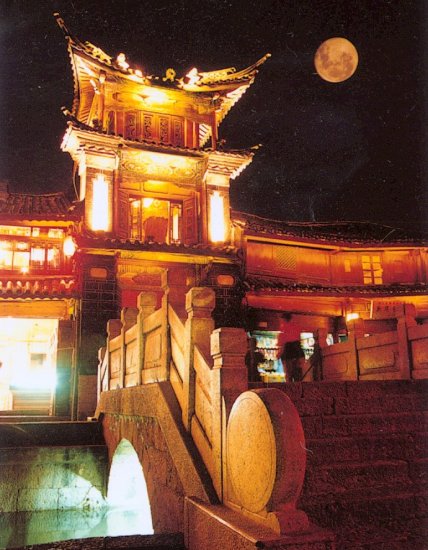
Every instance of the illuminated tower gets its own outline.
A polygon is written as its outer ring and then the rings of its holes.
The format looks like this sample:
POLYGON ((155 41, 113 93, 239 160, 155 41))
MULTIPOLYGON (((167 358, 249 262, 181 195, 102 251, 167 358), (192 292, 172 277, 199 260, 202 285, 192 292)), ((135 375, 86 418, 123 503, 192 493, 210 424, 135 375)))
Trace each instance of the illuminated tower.
POLYGON ((57 20, 67 39, 75 80, 74 103, 69 118, 69 125, 61 148, 70 154, 75 162, 80 182, 79 186, 80 200, 84 202, 84 227, 98 234, 142 242, 225 245, 230 241, 229 184, 251 161, 253 153, 249 151, 228 153, 217 149, 218 125, 255 79, 258 68, 268 56, 240 72, 232 68, 203 73, 194 68, 184 78, 177 78, 174 69, 168 69, 163 77, 148 76, 138 69, 131 67, 122 52, 114 59, 89 42, 83 43, 71 35, 58 15, 57 20), (203 149, 210 140, 212 147, 203 149))

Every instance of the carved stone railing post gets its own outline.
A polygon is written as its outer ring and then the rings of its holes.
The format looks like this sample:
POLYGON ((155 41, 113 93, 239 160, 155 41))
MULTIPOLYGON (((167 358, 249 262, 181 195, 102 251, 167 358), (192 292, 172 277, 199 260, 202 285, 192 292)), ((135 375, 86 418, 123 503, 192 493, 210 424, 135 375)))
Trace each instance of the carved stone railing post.
POLYGON ((163 312, 162 317, 162 335, 161 339, 164 344, 162 347, 162 358, 163 372, 161 376, 161 380, 169 380, 169 374, 171 351, 171 345, 169 336, 168 313, 168 308, 170 288, 168 284, 168 271, 166 270, 161 273, 161 285, 163 292, 161 303, 161 307, 163 312))
POLYGON ((193 287, 186 295, 186 310, 188 315, 185 325, 184 359, 185 365, 183 381, 183 401, 182 418, 186 429, 190 431, 191 425, 191 419, 194 413, 195 401, 195 375, 193 362, 194 360, 194 345, 197 344, 202 353, 209 358, 209 336, 214 328, 214 323, 211 314, 215 306, 215 294, 213 289, 201 287, 193 287))
POLYGON ((213 483, 219 498, 223 501, 223 482, 225 443, 225 430, 228 416, 236 393, 242 393, 248 389, 248 374, 245 362, 245 356, 247 348, 247 337, 244 329, 234 328, 220 328, 213 331, 211 335, 211 353, 214 362, 212 374, 212 388, 211 399, 213 411, 212 419, 213 427, 212 453, 213 463, 213 483))
POLYGON ((145 341, 143 333, 143 323, 146 318, 156 311, 157 301, 157 294, 154 292, 148 292, 144 291, 139 294, 137 300, 138 313, 137 318, 138 349, 138 364, 139 364, 137 384, 141 385, 142 370, 144 366, 144 351, 145 341))
POLYGON ((397 318, 397 335, 399 358, 400 379, 411 379, 411 356, 409 339, 408 334, 408 327, 416 326, 415 313, 416 315, 414 304, 405 304, 403 310, 402 315, 397 318))
POLYGON ((353 379, 357 380, 359 377, 359 361, 357 345, 357 339, 364 337, 364 323, 363 319, 358 318, 347 323, 348 329, 348 336, 350 359, 350 365, 352 370, 349 379, 353 379))
POLYGON ((121 349, 122 347, 121 356, 121 386, 124 387, 126 386, 125 382, 126 372, 126 347, 125 334, 127 330, 131 327, 136 324, 138 313, 138 309, 136 308, 126 307, 128 308, 122 308, 121 313, 121 320, 122 324, 121 335, 121 349))
POLYGON ((108 365, 108 386, 110 389, 111 369, 111 362, 110 341, 112 340, 121 334, 122 325, 122 321, 119 319, 110 319, 107 323, 107 343, 108 365))

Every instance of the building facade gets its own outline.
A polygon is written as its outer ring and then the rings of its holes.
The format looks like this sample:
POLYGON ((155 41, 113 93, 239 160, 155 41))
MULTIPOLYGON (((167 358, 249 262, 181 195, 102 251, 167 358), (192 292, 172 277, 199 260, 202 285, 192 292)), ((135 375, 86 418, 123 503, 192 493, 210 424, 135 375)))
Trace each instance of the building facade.
POLYGON ((117 318, 122 308, 135 308, 141 292, 157 293, 159 305, 165 291, 163 274, 168 273, 168 296, 176 311, 185 311, 185 295, 192 287, 209 286, 216 291, 216 307, 213 313, 216 326, 241 326, 248 331, 250 364, 258 352, 257 373, 266 380, 286 380, 281 353, 286 342, 298 341, 309 380, 316 372, 308 367, 317 343, 323 348, 346 342, 356 323, 362 337, 394 331, 400 317, 412 318, 415 324, 428 324, 428 266, 427 239, 419 235, 407 235, 397 229, 366 223, 291 223, 268 220, 230 209, 230 183, 250 164, 255 151, 226 151, 218 137, 218 126, 254 80, 267 55, 245 70, 226 69, 210 72, 191 71, 181 78, 170 68, 163 76, 153 77, 130 65, 122 52, 115 59, 93 45, 73 37, 58 16, 58 21, 67 41, 75 84, 73 107, 64 111, 68 124, 61 147, 74 161, 76 200, 69 203, 63 195, 35 196, 3 193, 1 203, 0 321, 20 334, 29 351, 19 363, 8 336, 2 342, 4 361, 12 375, 4 376, 3 409, 42 411, 57 415, 76 415, 78 378, 95 376, 98 362, 97 349, 104 344, 107 320, 117 318), (15 381, 17 373, 37 372, 42 368, 54 374, 50 392, 17 391, 15 381))

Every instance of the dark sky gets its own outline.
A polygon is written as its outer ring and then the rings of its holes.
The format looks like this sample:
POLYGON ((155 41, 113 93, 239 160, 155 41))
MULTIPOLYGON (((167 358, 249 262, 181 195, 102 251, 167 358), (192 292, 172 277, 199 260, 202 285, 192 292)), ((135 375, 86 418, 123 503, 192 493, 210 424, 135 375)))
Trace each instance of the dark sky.
POLYGON ((427 42, 422 31, 428 14, 424 0, 294 0, 39 0, 0 0, 0 179, 9 181, 10 191, 49 192, 71 188, 71 161, 59 148, 66 125, 60 107, 72 105, 72 77, 64 39, 51 13, 59 10, 69 28, 82 40, 89 40, 114 56, 123 51, 133 66, 141 66, 149 73, 162 75, 171 66, 181 75, 195 65, 200 71, 235 66, 242 69, 270 51, 273 57, 262 67, 256 81, 220 126, 220 135, 232 149, 263 143, 252 164, 231 186, 232 207, 269 217, 288 220, 364 220, 415 228, 428 223, 428 189, 425 157, 427 114, 424 110, 427 42), (314 72, 313 55, 323 40, 335 36, 347 37, 357 48, 361 62, 354 76, 341 84, 326 83, 314 72))

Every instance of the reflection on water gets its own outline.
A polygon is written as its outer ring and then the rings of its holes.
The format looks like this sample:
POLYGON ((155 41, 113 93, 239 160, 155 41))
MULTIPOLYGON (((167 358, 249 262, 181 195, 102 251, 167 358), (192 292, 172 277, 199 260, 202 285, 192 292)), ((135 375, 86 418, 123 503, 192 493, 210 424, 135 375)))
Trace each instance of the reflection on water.
POLYGON ((39 544, 65 540, 83 538, 143 534, 153 534, 151 520, 146 511, 127 510, 122 508, 105 507, 94 510, 69 510, 49 511, 6 513, 0 515, 0 549, 11 548, 34 544, 39 544))

